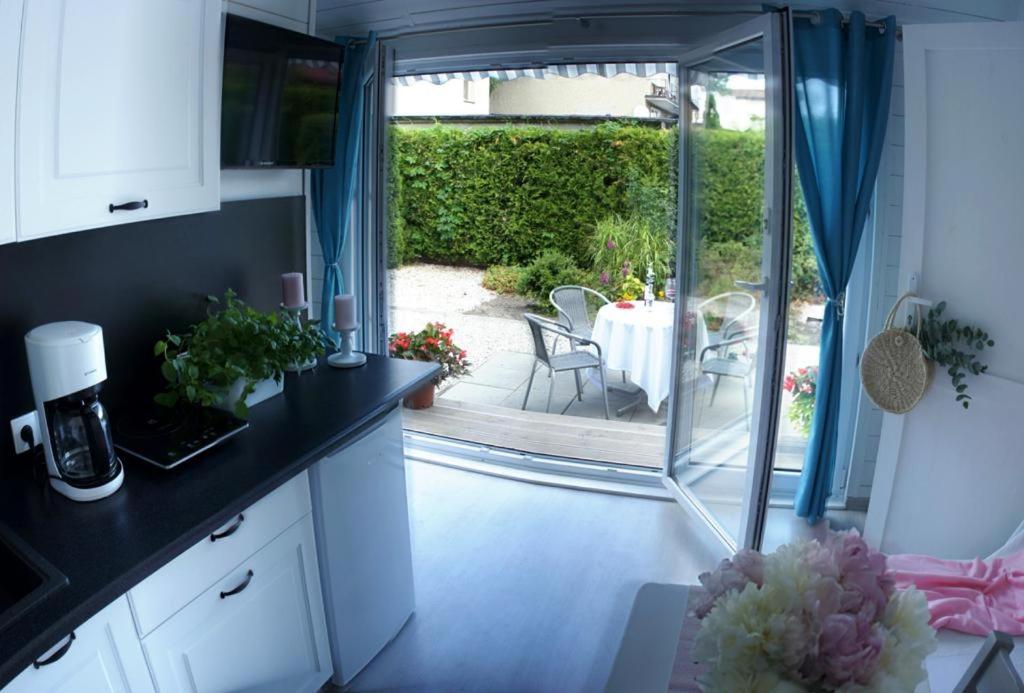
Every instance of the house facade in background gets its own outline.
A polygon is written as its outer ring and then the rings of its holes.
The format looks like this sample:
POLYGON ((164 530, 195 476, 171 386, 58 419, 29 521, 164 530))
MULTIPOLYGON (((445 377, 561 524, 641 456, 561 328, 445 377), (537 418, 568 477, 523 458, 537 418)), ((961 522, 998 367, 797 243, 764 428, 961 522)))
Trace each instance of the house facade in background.
MULTIPOLYGON (((629 118, 673 118, 678 112, 678 86, 674 75, 661 73, 648 77, 622 73, 611 77, 589 74, 572 77, 549 75, 542 79, 533 77, 468 79, 454 76, 435 84, 440 76, 394 84, 393 116, 475 116, 498 115, 533 116, 593 116, 629 118)), ((722 128, 734 130, 764 129, 764 78, 759 75, 735 74, 713 88, 722 128)), ((703 122, 708 100, 706 91, 696 89, 697 98, 693 104, 695 123, 703 122)))

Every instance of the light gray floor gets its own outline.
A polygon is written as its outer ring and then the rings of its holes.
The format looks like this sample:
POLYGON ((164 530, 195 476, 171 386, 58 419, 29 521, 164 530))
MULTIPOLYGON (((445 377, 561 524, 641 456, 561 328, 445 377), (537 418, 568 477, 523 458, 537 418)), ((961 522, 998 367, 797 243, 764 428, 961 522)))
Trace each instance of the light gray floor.
POLYGON ((693 584, 699 573, 715 567, 723 554, 675 503, 533 485, 416 462, 408 463, 417 611, 398 637, 349 685, 352 691, 469 691, 564 692, 601 690, 616 650, 633 598, 641 584, 648 581, 693 584))

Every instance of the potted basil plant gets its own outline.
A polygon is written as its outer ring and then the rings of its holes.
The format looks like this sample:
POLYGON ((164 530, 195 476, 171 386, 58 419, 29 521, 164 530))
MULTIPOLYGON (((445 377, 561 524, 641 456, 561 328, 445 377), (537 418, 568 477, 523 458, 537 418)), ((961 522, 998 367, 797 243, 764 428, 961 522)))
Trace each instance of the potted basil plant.
POLYGON ((225 409, 242 418, 246 417, 250 406, 283 391, 283 373, 290 364, 304 363, 324 353, 322 338, 315 322, 301 323, 281 313, 263 313, 248 306, 230 289, 225 292, 223 305, 216 296, 209 296, 208 317, 182 334, 169 333, 154 345, 154 354, 163 358, 161 372, 167 384, 165 390, 153 397, 158 404, 171 407, 182 401, 225 409))

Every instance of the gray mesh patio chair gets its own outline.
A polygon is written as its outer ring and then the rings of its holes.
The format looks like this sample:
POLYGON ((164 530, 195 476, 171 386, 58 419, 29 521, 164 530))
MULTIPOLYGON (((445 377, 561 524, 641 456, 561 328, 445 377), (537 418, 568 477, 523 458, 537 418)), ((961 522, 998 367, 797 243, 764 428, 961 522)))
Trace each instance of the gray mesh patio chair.
POLYGON ((714 347, 735 337, 737 333, 747 329, 744 321, 752 312, 756 306, 756 299, 752 294, 741 292, 727 292, 709 298, 700 303, 697 307, 707 318, 707 313, 721 316, 722 320, 721 326, 715 331, 709 331, 709 344, 714 347))
POLYGON ((549 295, 549 300, 558 312, 560 320, 569 331, 584 338, 590 339, 593 328, 587 301, 588 296, 593 298, 602 305, 612 302, 601 293, 586 287, 571 285, 565 285, 554 288, 549 295))
MULTIPOLYGON (((734 333, 730 339, 709 345, 703 349, 697 361, 702 373, 713 377, 714 383, 707 407, 713 406, 721 379, 727 377, 740 379, 743 391, 745 421, 749 425, 749 405, 748 384, 749 377, 754 367, 754 355, 749 345, 750 340, 756 340, 756 329, 745 329, 734 333)), ((703 408, 698 421, 703 418, 703 408)))
MULTIPOLYGON (((611 303, 609 299, 598 291, 585 287, 574 285, 564 285, 555 288, 549 294, 549 300, 558 313, 560 322, 571 332, 584 338, 590 339, 593 331, 593 325, 588 304, 588 296, 601 306, 611 303)), ((556 351, 557 337, 552 347, 552 352, 556 351)), ((622 380, 626 383, 626 373, 622 371, 622 380)))
MULTIPOLYGON (((600 346, 590 340, 568 331, 558 322, 526 312, 523 316, 528 323, 534 343, 535 357, 523 402, 522 409, 526 409, 538 363, 547 368, 549 372, 550 383, 545 412, 549 412, 555 385, 557 372, 573 371, 576 383, 577 397, 582 402, 582 382, 579 371, 592 368, 597 369, 600 374, 602 395, 604 399, 604 410, 606 419, 610 419, 605 370, 600 346), (546 333, 568 340, 571 350, 560 354, 553 354, 549 352, 544 338, 546 333), (596 353, 587 349, 577 350, 577 346, 594 348, 596 353)), ((571 399, 561 413, 565 412, 572 403, 571 399)))

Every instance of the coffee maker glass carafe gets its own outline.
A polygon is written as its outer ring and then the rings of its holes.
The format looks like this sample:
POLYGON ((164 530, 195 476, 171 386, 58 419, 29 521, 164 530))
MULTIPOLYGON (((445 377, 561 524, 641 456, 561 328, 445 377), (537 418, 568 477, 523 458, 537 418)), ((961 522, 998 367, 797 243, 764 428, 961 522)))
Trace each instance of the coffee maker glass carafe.
POLYGON ((75 486, 92 486, 104 483, 117 473, 119 468, 111 437, 109 422, 106 412, 98 397, 99 387, 95 386, 47 403, 52 438, 51 438, 54 461, 63 480, 75 486))

